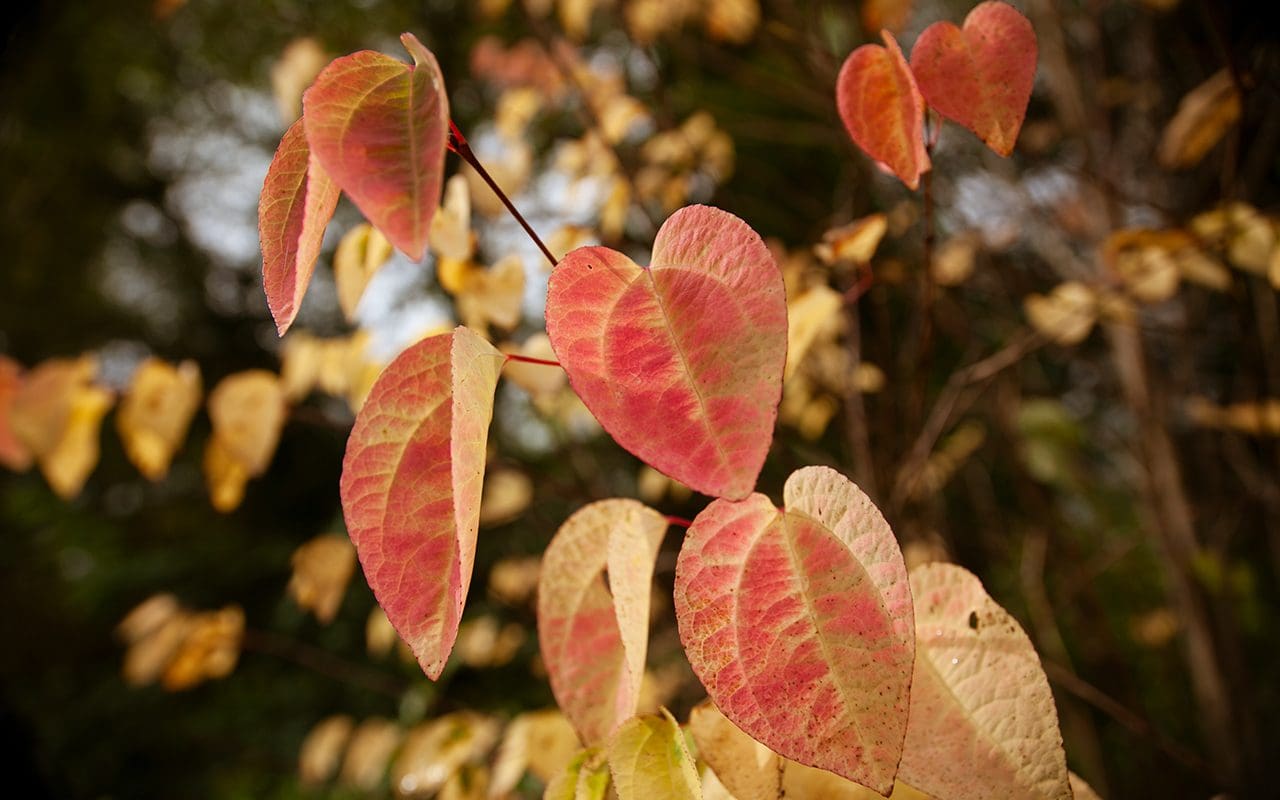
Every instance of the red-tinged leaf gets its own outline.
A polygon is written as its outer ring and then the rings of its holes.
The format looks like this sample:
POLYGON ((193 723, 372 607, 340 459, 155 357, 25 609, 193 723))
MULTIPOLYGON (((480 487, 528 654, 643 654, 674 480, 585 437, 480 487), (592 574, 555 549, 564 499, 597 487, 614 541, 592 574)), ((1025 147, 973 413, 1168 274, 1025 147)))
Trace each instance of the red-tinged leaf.
POLYGON ((22 368, 18 363, 4 356, 0 356, 0 464, 12 471, 20 472, 29 469, 33 460, 33 455, 14 432, 10 419, 10 410, 16 396, 19 392, 23 381, 22 368))
POLYGON ((899 777, 933 796, 961 800, 981 798, 1024 798, 1040 800, 1068 800, 1072 796, 1053 696, 1032 643, 1013 618, 987 595, 978 579, 961 567, 934 562, 912 570, 910 582, 915 600, 917 652, 911 696, 910 719, 899 777))
POLYGON ((341 482, 341 497, 347 528, 375 597, 404 641, 409 644, 428 678, 438 678, 452 650, 472 573, 484 470, 486 441, 499 369, 505 357, 474 332, 460 326, 452 332, 422 340, 397 357, 378 378, 360 411, 348 441, 341 482))
POLYGON ((924 144, 924 100, 893 33, 886 30, 881 32, 887 47, 868 43, 856 49, 848 56, 838 76, 836 95, 838 111, 852 140, 872 158, 884 165, 911 189, 917 188, 920 176, 930 169, 930 160, 924 144))
POLYGON ((988 1, 977 6, 967 15, 962 29, 948 22, 937 22, 925 29, 914 45, 910 64, 923 96, 939 113, 973 131, 995 152, 1007 157, 1012 152, 1024 117, 1033 86, 1037 59, 1037 40, 1030 22, 1016 9, 1002 2, 988 1))
POLYGON ((611 499, 590 504, 577 511, 561 527, 544 554, 538 592, 538 635, 543 658, 557 702, 586 745, 603 744, 617 727, 636 713, 647 647, 651 579, 657 552, 668 523, 661 514, 632 499, 611 499))
POLYGON ((312 276, 326 227, 334 213, 340 192, 337 186, 310 153, 302 121, 297 121, 287 130, 268 170, 259 201, 259 233, 263 259, 263 284, 269 307, 281 336, 286 332, 295 318, 312 276))
POLYGON ((718 708, 741 729, 779 754, 800 763, 826 769, 888 795, 893 788, 907 725, 908 698, 915 647, 912 602, 903 558, 889 526, 866 495, 842 475, 826 467, 808 467, 793 473, 784 487, 785 510, 778 509, 761 493, 739 502, 717 500, 700 513, 688 531, 676 568, 675 607, 679 629, 690 663, 718 708))
POLYGON ((423 257, 432 220, 440 199, 448 131, 448 102, 436 57, 408 32, 400 39, 415 61, 412 66, 374 51, 361 51, 331 62, 303 96, 306 136, 318 161, 376 228, 397 248, 416 261, 423 257))
POLYGON ((655 239, 651 267, 640 267, 623 254, 603 247, 578 248, 563 258, 550 277, 546 313, 550 341, 577 394, 616 442, 668 476, 706 494, 741 499, 751 493, 771 443, 786 356, 787 316, 782 272, 758 235, 742 219, 708 206, 692 206, 677 211, 663 225, 655 239))

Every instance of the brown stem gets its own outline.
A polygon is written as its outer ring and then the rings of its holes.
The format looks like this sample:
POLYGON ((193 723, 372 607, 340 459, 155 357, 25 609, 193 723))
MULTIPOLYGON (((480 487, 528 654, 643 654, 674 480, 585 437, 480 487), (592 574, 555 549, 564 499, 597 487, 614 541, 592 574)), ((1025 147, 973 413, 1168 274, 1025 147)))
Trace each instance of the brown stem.
POLYGON ((526 233, 541 251, 554 269, 558 261, 523 216, 481 163, 454 122, 450 119, 450 134, 448 147, 474 169, 501 201, 512 216, 522 227, 526 233))

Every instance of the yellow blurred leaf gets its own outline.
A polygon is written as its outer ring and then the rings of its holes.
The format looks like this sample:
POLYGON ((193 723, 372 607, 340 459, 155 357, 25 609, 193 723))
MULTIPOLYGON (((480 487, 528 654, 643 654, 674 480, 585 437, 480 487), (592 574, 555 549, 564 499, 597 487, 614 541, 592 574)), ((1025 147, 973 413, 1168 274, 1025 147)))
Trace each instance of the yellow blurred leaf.
POLYGON ((339 777, 340 784, 368 792, 372 791, 380 785, 387 770, 389 761, 401 741, 402 731, 393 721, 377 717, 371 717, 362 721, 355 729, 350 739, 339 777))
POLYGON ((1197 424, 1204 427, 1233 430, 1247 435, 1260 436, 1280 436, 1280 399, 1270 399, 1253 402, 1244 402, 1234 403, 1224 407, 1218 406, 1205 398, 1192 398, 1187 405, 1188 416, 1197 424))
POLYGON ((166 690, 177 691, 193 687, 206 680, 225 677, 232 672, 238 659, 244 628, 244 613, 238 606, 231 605, 219 611, 197 613, 191 617, 191 625, 178 651, 165 669, 161 682, 166 690))
POLYGON ((649 114, 643 103, 628 94, 618 94, 609 98, 599 112, 600 132, 605 141, 615 146, 625 140, 631 131, 649 121, 649 114))
POLYGON ((609 771, 605 753, 599 748, 593 747, 581 751, 558 773, 548 783, 542 800, 604 800, 609 786, 609 771))
POLYGON ((180 607, 175 596, 170 593, 156 593, 130 611, 118 624, 116 630, 117 635, 127 643, 131 643, 141 639, 157 630, 180 611, 180 607))
POLYGON ((301 784, 314 787, 325 783, 333 777, 338 768, 344 750, 354 727, 354 720, 348 714, 332 715, 318 723, 309 731, 300 748, 298 771, 301 784))
POLYGON ((214 436, 207 441, 203 458, 203 471, 212 506, 220 512, 230 512, 239 506, 243 499, 245 488, 250 477, 247 468, 235 458, 218 437, 214 436))
POLYGON ((297 402, 311 392, 316 383, 320 370, 323 349, 320 340, 294 327, 285 337, 282 348, 280 381, 286 398, 289 402, 297 402))
POLYGON ((1069 281, 1058 285, 1048 296, 1033 294, 1024 299, 1024 309, 1033 328, 1056 343, 1066 346, 1077 344, 1088 336, 1096 320, 1097 312, 1097 296, 1091 288, 1079 282, 1069 281))
POLYGON ((202 388, 199 368, 193 361, 184 361, 176 366, 150 357, 139 365, 123 398, 116 416, 116 425, 127 456, 143 475, 154 482, 166 476, 173 456, 184 440, 190 423, 200 404, 202 388))
POLYGON ((300 116, 302 95, 322 69, 329 63, 330 57, 317 40, 311 37, 301 37, 290 42, 282 52, 280 58, 271 66, 271 79, 272 89, 282 122, 287 126, 291 124, 300 116))
POLYGON ((943 286, 956 286, 965 282, 973 272, 979 241, 978 236, 971 233, 955 236, 942 243, 934 255, 931 266, 931 276, 936 283, 943 286))
POLYGON ((1167 124, 1161 139, 1157 155, 1160 165, 1169 169, 1184 169, 1195 165, 1214 147, 1240 118, 1241 110, 1240 96, 1229 71, 1224 68, 1184 96, 1173 119, 1167 124))
POLYGON ((431 222, 429 241, 430 246, 440 259, 467 263, 475 253, 475 238, 471 229, 471 193, 467 177, 461 174, 455 174, 446 182, 442 202, 431 222))
POLYGON ((585 38, 589 29, 591 17, 596 5, 596 0, 558 0, 557 7, 557 14, 561 27, 570 39, 579 42, 585 38))
POLYGON ((499 726, 494 719, 469 711, 461 711, 418 725, 409 731, 391 769, 391 785, 398 797, 428 797, 440 789, 464 764, 482 759, 498 740, 499 726))
POLYGON ((355 568, 356 558, 355 550, 348 537, 328 534, 316 537, 297 548, 291 558, 293 573, 287 588, 289 594, 301 608, 312 611, 322 624, 330 623, 338 611, 355 568))
POLYGON ((356 308, 369 282, 376 273, 391 257, 393 248, 384 235, 368 223, 361 223, 346 233, 339 242, 334 257, 334 274, 339 303, 345 319, 349 322, 354 320, 356 308))
POLYGON ((644 501, 651 504, 658 502, 669 495, 675 502, 682 502, 689 499, 692 494, 692 490, 684 484, 669 477, 647 465, 642 465, 637 475, 637 492, 644 501))
POLYGON ((516 622, 500 626, 494 616, 484 615, 461 623, 453 651, 463 663, 474 668, 490 668, 502 666, 510 662, 528 637, 524 628, 516 622))
POLYGON ((529 602, 537 588, 540 571, 540 558, 536 556, 523 556, 501 559, 490 570, 488 581, 488 591, 490 595, 501 602, 511 606, 516 606, 529 602))
POLYGON ((527 127, 543 106, 543 94, 533 87, 518 87, 505 90, 498 98, 495 113, 495 126, 500 136, 509 141, 515 141, 522 138, 527 127))
POLYGON ((885 374, 877 365, 862 361, 858 366, 853 379, 853 384, 856 390, 865 394, 872 394, 880 392, 884 387, 887 380, 885 374))
POLYGON ((378 606, 374 606, 370 613, 366 623, 366 650, 372 657, 385 657, 400 639, 385 612, 378 606))
POLYGON ((1209 245, 1224 248, 1228 260, 1235 266, 1252 274, 1266 276, 1277 244, 1277 223, 1246 203, 1232 202, 1222 207, 1196 216, 1190 223, 1191 230, 1209 245))
MULTIPOLYGON (((524 142, 508 142, 504 144, 501 157, 496 159, 485 159, 485 166, 493 179, 509 198, 515 200, 527 183, 531 172, 533 157, 531 146, 524 142)), ((466 166, 462 171, 468 186, 473 207, 483 215, 491 217, 506 213, 505 206, 473 168, 466 166)))
POLYGON ((10 401, 9 421, 13 434, 37 459, 53 450, 64 435, 72 409, 73 400, 78 391, 88 386, 97 373, 97 360, 88 354, 75 359, 50 359, 34 367, 26 373, 10 401))
POLYGON ((498 525, 521 516, 533 498, 533 483, 526 474, 514 469, 492 469, 485 474, 479 521, 482 526, 498 525))
POLYGON ((699 6, 700 0, 630 0, 625 6, 625 18, 628 32, 632 40, 638 45, 646 46, 651 44, 664 34, 676 30, 690 17, 699 6))
POLYGON ((124 658, 122 673, 125 682, 133 686, 148 685, 158 681, 179 650, 191 629, 193 621, 188 612, 178 609, 137 640, 130 642, 124 658))
POLYGON ((1169 643, 1177 634, 1180 629, 1180 622, 1176 614, 1170 609, 1166 607, 1161 607, 1135 617, 1130 621, 1130 630, 1134 640, 1147 647, 1154 648, 1159 648, 1169 643))
POLYGON ((815 247, 815 252, 824 263, 831 264, 842 261, 858 264, 864 264, 870 261, 888 228, 888 219, 884 213, 876 213, 860 219, 846 225, 829 230, 823 236, 823 242, 815 247))
POLYGON ((250 370, 229 375, 221 381, 208 396, 208 409, 214 436, 229 457, 240 464, 250 477, 262 474, 271 462, 285 418, 286 404, 282 383, 275 374, 262 370, 250 370))
POLYGON ((824 283, 813 287, 788 302, 788 334, 787 357, 784 373, 784 381, 793 374, 816 340, 823 335, 834 335, 840 320, 839 312, 843 305, 842 296, 824 283))
POLYGON ((618 240, 625 231, 626 220, 632 201, 630 184, 619 176, 615 176, 612 181, 610 190, 600 213, 600 223, 601 235, 608 240, 618 240))
MULTIPOLYGON (((563 369, 554 366, 510 360, 504 365, 502 373, 503 377, 525 390, 534 398, 545 397, 555 394, 567 384, 567 378, 563 369)), ((500 347, 503 352, 519 354, 526 357, 552 361, 556 361, 556 355, 545 332, 539 332, 526 339, 522 345, 516 347, 506 344, 500 347)))
POLYGON ((745 44, 753 37, 760 22, 761 14, 758 0, 707 0, 704 23, 707 33, 711 38, 733 44, 745 44))
POLYGON ((450 776, 437 796, 437 800, 485 800, 488 796, 489 773, 483 765, 474 765, 470 764, 464 766, 450 776))
POLYGON ((70 401, 69 414, 62 435, 52 449, 37 458, 40 468, 51 488, 63 499, 70 499, 78 495, 89 475, 97 464, 100 453, 100 431, 103 418, 114 402, 113 392, 100 387, 90 385, 74 388, 70 401))
POLYGON ((489 797, 502 797, 513 791, 527 770, 545 784, 566 767, 580 746, 576 735, 564 715, 557 709, 542 710, 518 714, 506 728, 494 760, 489 790, 489 797))
POLYGON ((509 330, 519 324, 525 283, 525 274, 522 258, 516 254, 511 254, 502 259, 488 270, 476 270, 468 275, 464 289, 455 297, 458 314, 463 324, 483 334, 487 332, 490 324, 502 329, 509 330))

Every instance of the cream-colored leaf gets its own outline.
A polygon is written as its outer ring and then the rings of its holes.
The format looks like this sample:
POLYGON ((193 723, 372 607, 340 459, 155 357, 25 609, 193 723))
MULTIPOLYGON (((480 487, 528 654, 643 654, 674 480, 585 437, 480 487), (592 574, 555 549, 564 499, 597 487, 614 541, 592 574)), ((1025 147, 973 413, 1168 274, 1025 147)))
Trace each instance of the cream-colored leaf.
POLYGON ((354 548, 345 536, 325 534, 310 540, 295 550, 291 558, 293 573, 288 586, 288 593, 301 608, 311 610, 322 624, 329 624, 335 617, 355 568, 356 556, 354 548))
POLYGON ((500 626, 498 620, 489 614, 464 621, 460 626, 454 650, 461 662, 473 668, 488 668, 501 666, 510 662, 527 639, 526 629, 521 625, 515 622, 500 626))
POLYGON ((505 257, 487 270, 476 270, 468 275, 464 288, 455 298, 459 317, 464 325, 478 331, 487 332, 490 324, 507 331, 519 325, 525 282, 524 262, 518 254, 512 254, 505 257))
POLYGON ((340 241, 334 255, 334 274, 340 307, 347 322, 354 321, 356 308, 369 282, 376 273, 391 257, 394 248, 383 234, 367 223, 361 223, 346 233, 340 241))
POLYGON ((935 563, 919 567, 910 574, 916 612, 917 657, 912 683, 910 714, 899 779, 935 796, 964 800, 968 798, 1071 798, 1063 747, 1052 693, 1032 643, 1013 618, 987 595, 977 577, 956 565, 935 563))
POLYGON ((537 556, 523 556, 503 559, 494 564, 489 573, 488 590, 490 596, 510 606, 522 605, 533 597, 539 580, 541 559, 537 556))
POLYGON ((493 763, 493 770, 489 787, 489 798, 505 797, 513 791, 527 770, 545 784, 549 782, 566 768, 580 747, 577 737, 564 715, 556 709, 522 713, 515 717, 506 728, 493 763))
POLYGON ((485 526, 498 525, 518 518, 530 504, 533 496, 533 483, 527 475, 515 469, 508 468, 491 470, 486 473, 480 509, 480 525, 485 526))
POLYGON ((815 249, 820 259, 829 265, 842 261, 858 264, 869 263, 888 227, 888 219, 884 213, 876 213, 840 227, 829 230, 823 236, 823 242, 815 249))
POLYGON ((175 366, 151 357, 139 365, 123 398, 116 416, 116 425, 127 456, 143 475, 154 482, 166 476, 173 456, 184 440, 191 420, 199 407, 202 389, 199 368, 193 361, 185 361, 175 366))
POLYGON ((339 777, 340 783, 368 792, 374 790, 381 784, 391 757, 400 743, 403 734, 398 725, 387 719, 372 717, 362 721, 352 733, 339 777))
POLYGON ((125 682, 133 686, 149 685, 159 680, 183 643, 193 624, 192 616, 186 611, 179 609, 145 635, 130 644, 124 658, 122 673, 125 682))
POLYGON ((471 230, 471 194, 467 180, 462 174, 455 174, 445 184, 443 201, 432 222, 429 238, 431 249, 442 259, 465 262, 471 260, 475 250, 475 238, 471 230))
POLYGON ((688 750, 684 735, 676 721, 666 709, 661 709, 661 715, 633 717, 618 728, 611 738, 608 754, 610 771, 619 800, 702 800, 702 793, 694 761, 688 750))
POLYGON ((930 273, 934 281, 941 286, 956 286, 965 282, 973 273, 980 238, 973 234, 963 234, 951 238, 942 243, 934 255, 930 268, 930 273))
POLYGON ((153 595, 130 611, 117 626, 116 634, 127 643, 138 641, 156 630, 180 611, 180 607, 175 596, 170 593, 160 593, 153 595))
POLYGON ((38 464, 50 486, 62 499, 70 499, 78 495, 91 472, 97 464, 100 454, 100 431, 103 418, 115 401, 111 391, 101 387, 89 385, 75 388, 70 398, 65 428, 53 448, 38 457, 38 464))
POLYGON ((1074 281, 1069 281, 1058 285, 1049 295, 1032 294, 1024 299, 1024 309, 1030 323, 1035 330, 1059 344, 1066 346, 1077 344, 1088 336, 1096 320, 1097 312, 1097 299, 1095 291, 1084 284, 1074 281))
POLYGON ((495 114, 495 126, 500 136, 509 141, 517 141, 522 138, 529 124, 543 107, 544 95, 533 87, 514 87, 504 91, 497 100, 495 114))
MULTIPOLYGON (((566 385, 568 379, 563 369, 553 366, 511 360, 503 366, 503 377, 518 385, 536 399, 554 395, 566 385)), ((518 347, 505 345, 500 348, 504 353, 515 353, 526 357, 552 361, 556 361, 556 355, 545 332, 540 332, 530 336, 518 347)))
POLYGON ((488 796, 487 791, 489 779, 489 773, 483 765, 468 764, 463 766, 451 775, 437 796, 437 800, 484 800, 488 796))
POLYGON ((271 66, 271 79, 272 89, 282 122, 289 126, 300 116, 302 108, 301 101, 303 93, 330 60, 330 56, 316 39, 309 37, 301 37, 290 42, 281 53, 280 58, 271 66))
POLYGON ((427 797, 435 793, 465 764, 480 760, 491 750, 498 738, 499 726, 496 720, 470 711, 460 711, 416 726, 407 733, 391 770, 391 787, 399 797, 427 797))
POLYGON ((250 476, 247 467, 237 459, 218 437, 214 436, 207 441, 202 462, 206 485, 209 492, 212 506, 220 512, 230 512, 239 506, 243 499, 246 486, 250 476))
POLYGON ((309 731, 300 748, 298 770, 300 781, 306 786, 318 786, 330 780, 337 770, 344 750, 354 727, 354 720, 348 715, 333 715, 318 723, 309 731))
POLYGON ((39 364, 26 373, 10 402, 9 421, 13 434, 37 458, 53 450, 64 435, 72 409, 73 400, 78 392, 89 385, 97 373, 97 361, 93 356, 85 355, 75 359, 51 359, 39 364))

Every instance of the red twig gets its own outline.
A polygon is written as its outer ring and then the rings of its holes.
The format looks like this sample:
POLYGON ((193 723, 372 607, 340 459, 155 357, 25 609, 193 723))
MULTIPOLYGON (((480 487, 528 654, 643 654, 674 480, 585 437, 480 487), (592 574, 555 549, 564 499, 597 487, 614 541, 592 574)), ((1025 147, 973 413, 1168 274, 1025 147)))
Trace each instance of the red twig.
POLYGON ((563 367, 558 361, 536 358, 513 353, 509 353, 505 355, 508 361, 512 360, 522 362, 557 367, 563 367))

